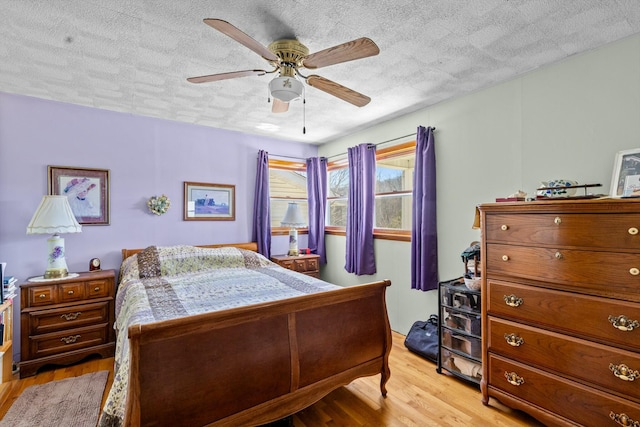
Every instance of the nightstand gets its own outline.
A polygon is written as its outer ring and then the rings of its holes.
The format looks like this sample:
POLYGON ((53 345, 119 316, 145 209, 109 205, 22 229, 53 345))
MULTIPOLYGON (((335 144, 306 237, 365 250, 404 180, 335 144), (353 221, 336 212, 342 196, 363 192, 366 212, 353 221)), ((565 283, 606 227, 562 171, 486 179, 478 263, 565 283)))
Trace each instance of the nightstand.
POLYGON ((283 255, 275 255, 271 257, 272 261, 285 268, 295 271, 317 278, 319 278, 319 255, 315 254, 310 254, 306 255, 293 256, 283 255))
POLYGON ((20 285, 21 307, 21 351, 20 378, 34 375, 38 369, 48 364, 57 364, 66 365, 78 362, 90 355, 95 354, 105 357, 113 357, 115 348, 114 315, 115 275, 114 269, 90 272, 78 273, 75 277, 24 283, 20 285))

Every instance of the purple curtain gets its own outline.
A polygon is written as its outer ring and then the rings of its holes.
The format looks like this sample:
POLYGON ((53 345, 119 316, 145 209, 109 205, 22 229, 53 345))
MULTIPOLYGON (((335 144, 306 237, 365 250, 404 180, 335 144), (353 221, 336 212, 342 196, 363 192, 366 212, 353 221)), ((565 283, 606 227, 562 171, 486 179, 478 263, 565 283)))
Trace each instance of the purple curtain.
POLYGON ((347 210, 346 239, 346 260, 345 269, 349 272, 358 275, 368 275, 376 273, 373 239, 373 221, 375 208, 374 204, 375 198, 375 181, 376 153, 374 144, 361 144, 348 149, 349 175, 349 186, 347 210))
POLYGON ((416 146, 413 197, 411 249, 411 288, 424 291, 437 289, 438 285, 437 233, 436 212, 436 178, 435 155, 433 128, 419 126, 417 132, 417 142, 416 146))
POLYGON ((308 231, 308 247, 315 253, 319 255, 320 264, 326 264, 326 257, 324 236, 325 226, 326 201, 327 189, 327 159, 323 158, 313 157, 306 160, 307 172, 308 208, 309 216, 308 231))
POLYGON ((253 241, 256 241, 258 246, 258 252, 268 258, 270 258, 271 237, 270 206, 269 189, 269 169, 268 154, 266 151, 260 150, 258 154, 257 169, 255 188, 253 219, 253 241))

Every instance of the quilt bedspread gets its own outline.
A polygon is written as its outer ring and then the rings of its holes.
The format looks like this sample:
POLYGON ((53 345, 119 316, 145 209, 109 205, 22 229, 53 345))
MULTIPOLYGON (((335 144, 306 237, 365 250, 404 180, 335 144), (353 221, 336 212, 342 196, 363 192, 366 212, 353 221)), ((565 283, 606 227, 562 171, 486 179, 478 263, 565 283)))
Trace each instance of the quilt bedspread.
POLYGON ((117 292, 115 313, 116 317, 115 327, 117 334, 114 373, 114 380, 100 418, 99 427, 120 426, 123 419, 129 376, 129 344, 127 332, 130 325, 151 323, 170 319, 277 300, 336 289, 341 287, 281 267, 257 253, 232 247, 214 248, 201 248, 190 246, 180 246, 162 247, 152 246, 124 260, 121 267, 119 288, 117 292))

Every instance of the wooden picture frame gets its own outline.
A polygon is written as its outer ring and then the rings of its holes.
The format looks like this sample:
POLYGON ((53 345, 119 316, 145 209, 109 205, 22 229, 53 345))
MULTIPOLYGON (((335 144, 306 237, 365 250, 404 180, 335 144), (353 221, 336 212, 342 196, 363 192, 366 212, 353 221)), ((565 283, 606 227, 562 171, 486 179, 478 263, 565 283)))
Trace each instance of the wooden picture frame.
POLYGON ((632 149, 620 151, 616 154, 612 176, 610 191, 610 197, 615 198, 620 198, 624 196, 625 186, 625 179, 627 176, 640 175, 640 148, 632 149))
POLYGON ((106 169, 101 169, 77 167, 55 166, 49 165, 48 170, 48 195, 67 195, 70 205, 78 222, 83 225, 110 225, 110 171, 106 169))
POLYGON ((235 185, 203 183, 197 182, 184 182, 184 198, 183 219, 186 221, 204 220, 235 221, 235 185))

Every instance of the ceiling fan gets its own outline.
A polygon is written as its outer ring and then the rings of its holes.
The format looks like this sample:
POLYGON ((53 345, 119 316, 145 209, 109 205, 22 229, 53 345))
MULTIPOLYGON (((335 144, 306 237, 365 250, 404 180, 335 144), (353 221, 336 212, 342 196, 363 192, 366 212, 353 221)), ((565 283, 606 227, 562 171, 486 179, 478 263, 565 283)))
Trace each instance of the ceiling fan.
POLYGON ((288 111, 289 102, 300 97, 303 91, 303 85, 298 77, 302 78, 308 85, 323 91, 342 100, 359 107, 365 106, 370 102, 371 98, 328 79, 314 74, 306 77, 299 72, 301 68, 313 69, 377 55, 379 51, 378 47, 371 39, 363 37, 311 54, 305 45, 294 39, 275 40, 266 47, 228 22, 218 19, 204 19, 204 23, 226 35, 262 56, 274 69, 270 71, 256 69, 222 73, 188 78, 190 83, 202 83, 255 75, 259 76, 276 73, 280 74, 269 83, 269 91, 274 100, 272 111, 276 113, 288 111))

